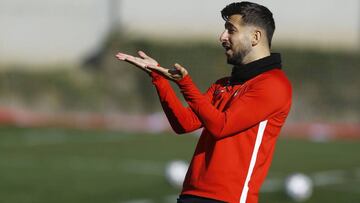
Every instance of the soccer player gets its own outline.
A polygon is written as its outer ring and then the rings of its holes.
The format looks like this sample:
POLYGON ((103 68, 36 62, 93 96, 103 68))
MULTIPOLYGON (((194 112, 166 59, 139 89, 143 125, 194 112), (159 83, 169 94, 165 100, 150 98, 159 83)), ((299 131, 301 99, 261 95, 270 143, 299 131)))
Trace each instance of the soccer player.
POLYGON ((225 21, 225 29, 220 37, 220 41, 225 50, 228 63, 234 65, 230 76, 218 80, 203 94, 199 91, 188 73, 187 69, 178 64, 169 69, 160 66, 156 60, 139 51, 137 57, 122 53, 116 55, 118 59, 131 63, 149 73, 159 96, 162 107, 174 131, 179 134, 191 132, 202 127, 203 130, 184 181, 182 191, 177 203, 209 203, 213 202, 248 203, 258 203, 258 194, 270 166, 275 147, 276 141, 290 109, 292 93, 291 85, 281 68, 281 59, 280 54, 270 52, 272 37, 275 29, 275 25, 272 14, 267 8, 261 5, 249 2, 237 2, 226 6, 221 12, 222 16, 225 21), (169 84, 169 80, 174 81, 180 89, 189 107, 184 107, 169 84))

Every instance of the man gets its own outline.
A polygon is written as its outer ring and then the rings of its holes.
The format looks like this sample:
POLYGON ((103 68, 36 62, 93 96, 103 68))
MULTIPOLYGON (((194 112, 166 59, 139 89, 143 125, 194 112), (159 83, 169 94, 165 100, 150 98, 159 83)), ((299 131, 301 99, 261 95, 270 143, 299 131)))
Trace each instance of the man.
POLYGON ((159 96, 164 111, 174 131, 179 134, 191 132, 202 127, 203 129, 185 179, 178 203, 205 202, 258 203, 258 193, 270 166, 277 138, 290 109, 292 92, 290 83, 281 68, 280 54, 270 54, 271 41, 275 26, 272 14, 266 7, 251 2, 241 2, 228 5, 220 12, 225 21, 225 29, 220 37, 220 41, 225 49, 228 63, 234 65, 230 77, 222 78, 212 85, 205 94, 201 94, 193 82, 186 69, 177 63, 171 70, 161 67, 158 62, 140 51, 139 57, 118 53, 117 58, 135 65, 150 74, 159 96), (173 80, 179 87, 189 106, 185 108, 175 94, 167 79, 173 80))

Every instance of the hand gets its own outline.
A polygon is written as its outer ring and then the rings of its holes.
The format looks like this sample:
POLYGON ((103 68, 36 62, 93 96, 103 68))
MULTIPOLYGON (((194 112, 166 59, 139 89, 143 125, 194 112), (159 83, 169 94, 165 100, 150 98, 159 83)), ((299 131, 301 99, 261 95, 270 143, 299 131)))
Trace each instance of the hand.
POLYGON ((138 55, 141 57, 136 57, 126 54, 120 52, 116 54, 116 56, 119 60, 124 61, 125 61, 132 64, 149 73, 152 71, 148 68, 150 65, 157 66, 158 62, 152 58, 148 56, 142 51, 138 51, 138 55))
POLYGON ((169 69, 164 68, 158 65, 154 65, 152 64, 146 67, 149 69, 155 70, 161 74, 172 80, 177 81, 181 80, 183 78, 187 75, 188 75, 188 71, 183 67, 180 65, 176 63, 173 68, 169 69))

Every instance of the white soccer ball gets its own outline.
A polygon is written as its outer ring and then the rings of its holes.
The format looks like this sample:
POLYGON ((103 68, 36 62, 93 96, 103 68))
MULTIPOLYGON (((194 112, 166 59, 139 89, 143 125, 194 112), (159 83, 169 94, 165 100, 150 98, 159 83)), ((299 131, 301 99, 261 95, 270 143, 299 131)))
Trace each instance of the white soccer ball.
POLYGON ((168 163, 165 168, 165 176, 168 182, 174 187, 178 188, 182 187, 183 182, 188 169, 189 165, 187 162, 180 160, 175 160, 168 163))
POLYGON ((311 197, 313 189, 313 183, 311 179, 311 178, 304 174, 300 173, 298 173, 288 176, 285 182, 285 188, 287 195, 295 201, 300 202, 301 202, 305 201, 311 197))

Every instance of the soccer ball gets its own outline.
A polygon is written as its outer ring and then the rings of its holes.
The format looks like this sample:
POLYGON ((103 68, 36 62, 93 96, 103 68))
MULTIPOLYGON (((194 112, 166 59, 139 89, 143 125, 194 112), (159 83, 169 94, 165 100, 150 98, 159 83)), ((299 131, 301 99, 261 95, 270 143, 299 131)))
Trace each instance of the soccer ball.
POLYGON ((187 162, 180 160, 175 160, 168 163, 165 168, 165 176, 167 180, 173 187, 180 188, 182 185, 189 166, 187 162))
POLYGON ((294 201, 301 202, 305 201, 311 197, 313 189, 313 183, 311 179, 307 176, 305 174, 299 173, 289 175, 285 181, 285 189, 288 196, 294 200, 294 201))

